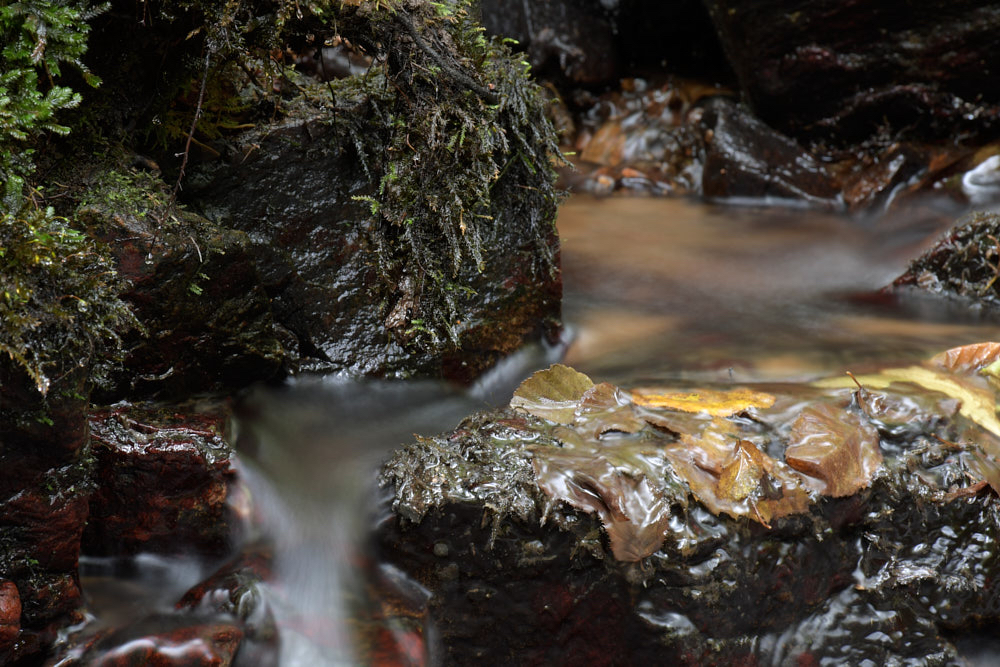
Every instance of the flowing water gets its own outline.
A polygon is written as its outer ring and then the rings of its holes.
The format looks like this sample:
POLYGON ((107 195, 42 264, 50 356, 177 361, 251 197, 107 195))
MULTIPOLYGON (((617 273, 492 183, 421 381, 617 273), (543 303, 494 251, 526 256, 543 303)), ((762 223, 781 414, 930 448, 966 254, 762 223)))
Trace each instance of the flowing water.
POLYGON ((372 383, 336 379, 301 381, 280 390, 260 390, 251 396, 240 425, 254 469, 246 473, 266 529, 275 542, 276 583, 268 594, 282 634, 281 663, 287 665, 335 665, 356 662, 350 639, 359 634, 346 622, 353 597, 352 548, 370 521, 371 481, 379 459, 415 433, 431 434, 452 429, 462 417, 482 407, 506 402, 519 380, 559 358, 598 381, 610 381, 625 386, 694 379, 708 381, 802 380, 918 360, 951 346, 998 338, 997 320, 933 299, 880 297, 876 292, 904 270, 908 262, 957 219, 956 211, 929 203, 874 219, 851 219, 803 210, 712 206, 681 199, 621 198, 593 199, 576 195, 563 205, 559 218, 565 291, 566 346, 529 346, 469 391, 428 382, 372 383))

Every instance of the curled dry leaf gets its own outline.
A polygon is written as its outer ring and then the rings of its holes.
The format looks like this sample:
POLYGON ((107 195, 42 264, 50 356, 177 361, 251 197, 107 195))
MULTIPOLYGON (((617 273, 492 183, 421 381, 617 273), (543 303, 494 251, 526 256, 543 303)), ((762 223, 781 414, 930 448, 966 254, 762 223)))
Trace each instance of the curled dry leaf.
POLYGON ((521 409, 537 417, 561 424, 572 424, 576 417, 576 411, 583 395, 595 385, 588 376, 562 364, 554 364, 547 369, 537 372, 521 383, 515 391, 510 403, 510 407, 521 409))
POLYGON ((750 408, 767 408, 774 404, 776 398, 772 395, 743 388, 726 391, 703 389, 684 392, 666 392, 653 388, 637 388, 632 391, 632 399, 637 405, 654 408, 665 408, 687 412, 703 412, 713 416, 727 417, 745 411, 750 408))
POLYGON ((837 497, 849 496, 870 485, 874 474, 882 462, 878 432, 856 415, 829 404, 821 404, 803 410, 792 425, 784 458, 791 467, 815 479, 809 484, 816 490, 826 495, 837 497))
POLYGON ((972 374, 1000 360, 1000 342, 983 342, 952 348, 940 353, 930 359, 930 363, 948 372, 962 374, 972 374))

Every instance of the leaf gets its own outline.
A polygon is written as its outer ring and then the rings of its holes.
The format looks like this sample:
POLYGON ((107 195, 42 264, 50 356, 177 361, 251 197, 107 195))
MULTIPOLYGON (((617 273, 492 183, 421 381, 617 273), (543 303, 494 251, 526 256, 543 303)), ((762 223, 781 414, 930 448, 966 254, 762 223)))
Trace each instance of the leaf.
POLYGON ((511 407, 523 410, 539 418, 565 425, 572 424, 576 418, 576 409, 583 396, 594 384, 589 377, 567 366, 560 364, 554 364, 547 369, 537 372, 521 383, 515 391, 510 403, 511 407))
POLYGON ((748 440, 734 440, 730 433, 709 428, 700 438, 687 437, 680 443, 668 445, 664 453, 676 473, 687 483, 692 494, 715 515, 724 513, 735 518, 748 517, 769 528, 772 519, 808 511, 812 501, 799 476, 782 463, 768 456, 748 440))
POLYGON ((749 441, 739 440, 735 447, 730 461, 721 471, 717 486, 719 497, 735 501, 741 501, 747 499, 758 489, 765 474, 763 456, 759 449, 749 441))
POLYGON ((992 488, 995 493, 1000 494, 1000 463, 994 458, 976 449, 966 452, 965 461, 968 468, 978 481, 984 481, 992 488))
POLYGON ((785 460, 791 467, 815 479, 810 485, 822 494, 836 497, 849 496, 870 485, 875 472, 882 463, 878 432, 869 424, 862 421, 857 415, 828 404, 821 404, 814 407, 805 408, 792 425, 788 443, 785 453, 785 460))
POLYGON ((750 408, 770 408, 776 400, 774 396, 744 388, 725 391, 703 389, 687 392, 666 392, 653 388, 637 388, 632 391, 632 399, 637 405, 653 408, 665 408, 694 413, 703 412, 713 416, 726 417, 745 411, 750 408))
POLYGON ((646 427, 646 421, 636 415, 627 395, 615 385, 605 382, 593 386, 584 393, 575 411, 574 425, 577 429, 590 433, 596 438, 610 432, 635 433, 646 427))
POLYGON ((598 515, 608 536, 613 555, 619 561, 636 562, 654 553, 662 546, 671 516, 669 498, 641 472, 624 470, 602 455, 561 450, 546 450, 545 455, 532 458, 539 487, 549 496, 565 502, 578 509, 598 515))
MULTIPOLYGON (((960 401, 959 413, 995 435, 1000 436, 1000 420, 997 420, 995 398, 987 388, 974 386, 969 379, 959 377, 919 366, 912 367, 885 370, 879 373, 857 377, 857 381, 871 388, 885 388, 895 382, 906 382, 917 385, 925 389, 938 392, 960 401)), ((813 383, 816 387, 827 388, 840 388, 853 386, 855 381, 846 378, 830 378, 813 383)))
POLYGON ((936 355, 930 359, 930 363, 942 369, 953 373, 964 374, 971 374, 1000 360, 1000 342, 984 342, 952 348, 936 355))

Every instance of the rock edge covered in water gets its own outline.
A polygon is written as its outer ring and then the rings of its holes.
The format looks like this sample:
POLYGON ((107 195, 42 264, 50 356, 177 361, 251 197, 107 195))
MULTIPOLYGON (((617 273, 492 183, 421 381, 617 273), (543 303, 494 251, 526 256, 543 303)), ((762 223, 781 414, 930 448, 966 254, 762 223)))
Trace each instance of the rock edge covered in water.
POLYGON ((932 364, 857 378, 865 389, 838 379, 811 386, 766 385, 749 388, 639 388, 630 393, 556 367, 535 375, 514 397, 519 407, 470 417, 450 434, 418 440, 387 461, 380 479, 391 491, 391 508, 376 533, 381 557, 430 591, 424 627, 431 628, 430 660, 465 665, 490 656, 504 664, 737 664, 831 659, 840 662, 909 660, 917 664, 958 664, 959 654, 950 639, 1000 620, 996 551, 1000 521, 997 423, 973 407, 993 393, 952 358, 936 358, 932 364))

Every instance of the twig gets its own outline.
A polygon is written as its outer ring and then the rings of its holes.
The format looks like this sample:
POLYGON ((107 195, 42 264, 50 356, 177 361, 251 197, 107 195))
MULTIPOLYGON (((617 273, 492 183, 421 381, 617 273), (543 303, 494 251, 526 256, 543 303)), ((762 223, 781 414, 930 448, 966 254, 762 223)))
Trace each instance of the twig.
POLYGON ((421 37, 412 22, 401 13, 397 14, 398 22, 411 38, 417 47, 429 58, 438 65, 445 74, 461 85, 473 91, 488 103, 494 105, 500 102, 499 96, 494 92, 483 86, 464 73, 454 68, 438 53, 431 48, 421 37))
POLYGON ((210 51, 205 54, 205 62, 203 75, 201 80, 199 93, 195 112, 186 142, 181 165, 179 170, 178 177, 172 192, 171 199, 175 200, 185 173, 186 166, 188 162, 190 149, 197 124, 200 118, 209 69, 211 53, 210 51))

